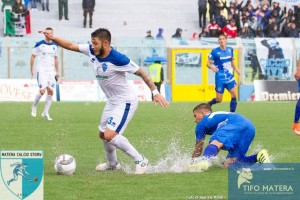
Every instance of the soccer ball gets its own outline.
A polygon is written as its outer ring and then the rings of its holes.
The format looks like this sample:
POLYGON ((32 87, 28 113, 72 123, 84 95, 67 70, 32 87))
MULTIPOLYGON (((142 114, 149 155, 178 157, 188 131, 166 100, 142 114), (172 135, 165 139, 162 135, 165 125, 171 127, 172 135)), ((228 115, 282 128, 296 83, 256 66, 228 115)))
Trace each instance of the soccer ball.
POLYGON ((63 154, 57 157, 56 156, 54 168, 57 174, 66 175, 70 175, 74 173, 76 169, 76 161, 74 157, 70 155, 66 154, 63 154))

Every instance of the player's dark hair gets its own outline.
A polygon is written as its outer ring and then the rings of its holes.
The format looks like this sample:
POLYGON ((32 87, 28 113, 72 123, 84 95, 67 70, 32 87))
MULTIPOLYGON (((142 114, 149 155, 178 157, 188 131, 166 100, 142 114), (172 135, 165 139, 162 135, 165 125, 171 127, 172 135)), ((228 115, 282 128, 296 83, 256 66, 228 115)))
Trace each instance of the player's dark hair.
POLYGON ((46 30, 49 30, 53 31, 53 28, 49 27, 47 27, 46 30))
POLYGON ((92 38, 96 37, 100 39, 102 41, 106 40, 110 42, 108 43, 111 43, 111 34, 109 30, 104 28, 100 28, 91 33, 91 37, 94 37, 92 38))
POLYGON ((205 103, 202 103, 198 105, 193 109, 193 112, 201 110, 208 112, 212 112, 211 106, 209 104, 205 103))
POLYGON ((220 36, 224 36, 227 40, 227 36, 222 32, 221 32, 218 37, 219 38, 220 36))

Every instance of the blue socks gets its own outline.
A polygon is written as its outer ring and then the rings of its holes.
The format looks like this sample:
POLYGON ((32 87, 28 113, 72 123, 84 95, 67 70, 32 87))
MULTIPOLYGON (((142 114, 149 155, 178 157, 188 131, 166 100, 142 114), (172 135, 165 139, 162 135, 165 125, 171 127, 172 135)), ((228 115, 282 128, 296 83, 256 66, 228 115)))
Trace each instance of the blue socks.
POLYGON ((237 103, 236 98, 232 98, 230 104, 230 112, 235 112, 237 105, 237 103))
POLYGON ((212 106, 212 105, 217 103, 216 100, 216 98, 215 98, 208 102, 209 105, 212 106))
POLYGON ((205 149, 203 155, 203 156, 208 158, 211 157, 216 156, 218 152, 218 148, 217 146, 213 144, 209 144, 205 149))
POLYGON ((257 162, 257 154, 253 154, 255 155, 248 156, 248 157, 246 156, 238 158, 236 161, 229 165, 230 168, 239 169, 243 168, 247 168, 251 166, 252 165, 257 162))
MULTIPOLYGON (((237 101, 236 98, 232 98, 230 104, 230 112, 235 112, 236 110, 237 105, 237 101)), ((208 102, 209 105, 212 106, 212 105, 217 103, 216 100, 216 98, 215 98, 208 102)), ((300 102, 299 104, 299 118, 300 116, 300 102)))
POLYGON ((298 99, 295 110, 294 123, 298 123, 299 122, 300 114, 300 99, 298 99))

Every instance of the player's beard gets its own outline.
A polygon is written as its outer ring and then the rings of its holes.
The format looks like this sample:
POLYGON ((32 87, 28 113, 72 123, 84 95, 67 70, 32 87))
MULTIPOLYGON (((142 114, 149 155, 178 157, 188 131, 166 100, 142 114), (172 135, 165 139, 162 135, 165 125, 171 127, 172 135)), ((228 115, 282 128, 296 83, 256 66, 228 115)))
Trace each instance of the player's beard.
POLYGON ((100 57, 104 55, 105 53, 105 51, 102 43, 100 50, 99 48, 99 52, 98 56, 100 56, 100 57))

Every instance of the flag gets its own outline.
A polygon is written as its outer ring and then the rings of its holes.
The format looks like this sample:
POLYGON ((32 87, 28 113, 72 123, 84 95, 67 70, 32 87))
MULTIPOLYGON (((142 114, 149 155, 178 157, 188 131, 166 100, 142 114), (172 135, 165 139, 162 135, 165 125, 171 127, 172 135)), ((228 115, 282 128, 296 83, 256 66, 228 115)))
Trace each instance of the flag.
POLYGON ((13 22, 11 17, 11 13, 9 9, 5 9, 4 24, 4 34, 7 35, 15 35, 15 27, 14 22, 13 22))

